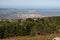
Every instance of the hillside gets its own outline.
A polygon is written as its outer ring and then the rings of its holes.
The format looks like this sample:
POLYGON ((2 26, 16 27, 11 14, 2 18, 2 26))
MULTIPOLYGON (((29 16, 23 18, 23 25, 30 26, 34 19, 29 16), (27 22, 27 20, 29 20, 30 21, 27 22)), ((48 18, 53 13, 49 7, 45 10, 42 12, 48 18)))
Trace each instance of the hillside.
POLYGON ((48 35, 40 35, 31 37, 29 36, 19 36, 8 38, 2 39, 5 40, 51 40, 55 37, 60 37, 60 34, 52 34, 48 35))
POLYGON ((11 19, 12 20, 7 19, 3 20, 2 18, 0 21, 0 38, 7 38, 19 36, 30 36, 43 35, 55 34, 59 34, 60 32, 60 16, 54 16, 52 17, 48 17, 38 18, 34 19, 36 18, 33 19, 33 18, 19 19, 13 19, 15 20, 11 19))

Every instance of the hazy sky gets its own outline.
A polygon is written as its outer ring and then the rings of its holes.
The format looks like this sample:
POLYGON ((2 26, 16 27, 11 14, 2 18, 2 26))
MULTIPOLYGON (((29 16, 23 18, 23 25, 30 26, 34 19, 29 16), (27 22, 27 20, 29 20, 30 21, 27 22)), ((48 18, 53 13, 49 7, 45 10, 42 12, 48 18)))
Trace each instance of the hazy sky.
POLYGON ((0 8, 6 8, 4 7, 8 8, 12 7, 10 8, 20 8, 27 7, 25 8, 29 7, 27 8, 31 7, 33 8, 37 7, 41 7, 52 8, 60 8, 60 0, 0 0, 0 8))

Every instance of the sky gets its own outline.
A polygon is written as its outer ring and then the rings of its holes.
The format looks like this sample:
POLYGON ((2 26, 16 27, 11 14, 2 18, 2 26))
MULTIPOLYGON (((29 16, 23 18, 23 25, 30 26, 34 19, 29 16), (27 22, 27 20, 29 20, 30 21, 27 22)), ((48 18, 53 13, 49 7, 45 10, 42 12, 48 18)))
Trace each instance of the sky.
POLYGON ((60 8, 60 0, 0 0, 0 8, 60 8))

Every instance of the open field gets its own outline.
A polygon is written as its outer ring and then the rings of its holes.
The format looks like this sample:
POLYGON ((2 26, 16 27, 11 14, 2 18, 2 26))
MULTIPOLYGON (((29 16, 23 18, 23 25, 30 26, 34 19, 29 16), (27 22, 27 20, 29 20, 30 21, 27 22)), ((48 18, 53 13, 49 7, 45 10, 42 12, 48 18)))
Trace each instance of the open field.
POLYGON ((19 36, 10 38, 0 39, 1 40, 51 40, 55 37, 60 37, 60 34, 49 34, 51 35, 46 35, 40 36, 42 35, 32 37, 26 36, 23 37, 19 36))

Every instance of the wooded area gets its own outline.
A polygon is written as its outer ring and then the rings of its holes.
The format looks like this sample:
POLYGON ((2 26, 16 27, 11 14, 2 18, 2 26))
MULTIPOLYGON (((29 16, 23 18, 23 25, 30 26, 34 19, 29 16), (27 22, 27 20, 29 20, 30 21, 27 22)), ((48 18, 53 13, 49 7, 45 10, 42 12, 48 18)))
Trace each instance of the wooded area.
POLYGON ((60 33, 60 16, 56 16, 54 17, 50 17, 38 18, 34 19, 36 18, 32 18, 20 19, 11 20, 7 19, 1 19, 0 22, 0 38, 5 38, 17 36, 29 36, 42 35, 52 34, 56 33, 60 33))

